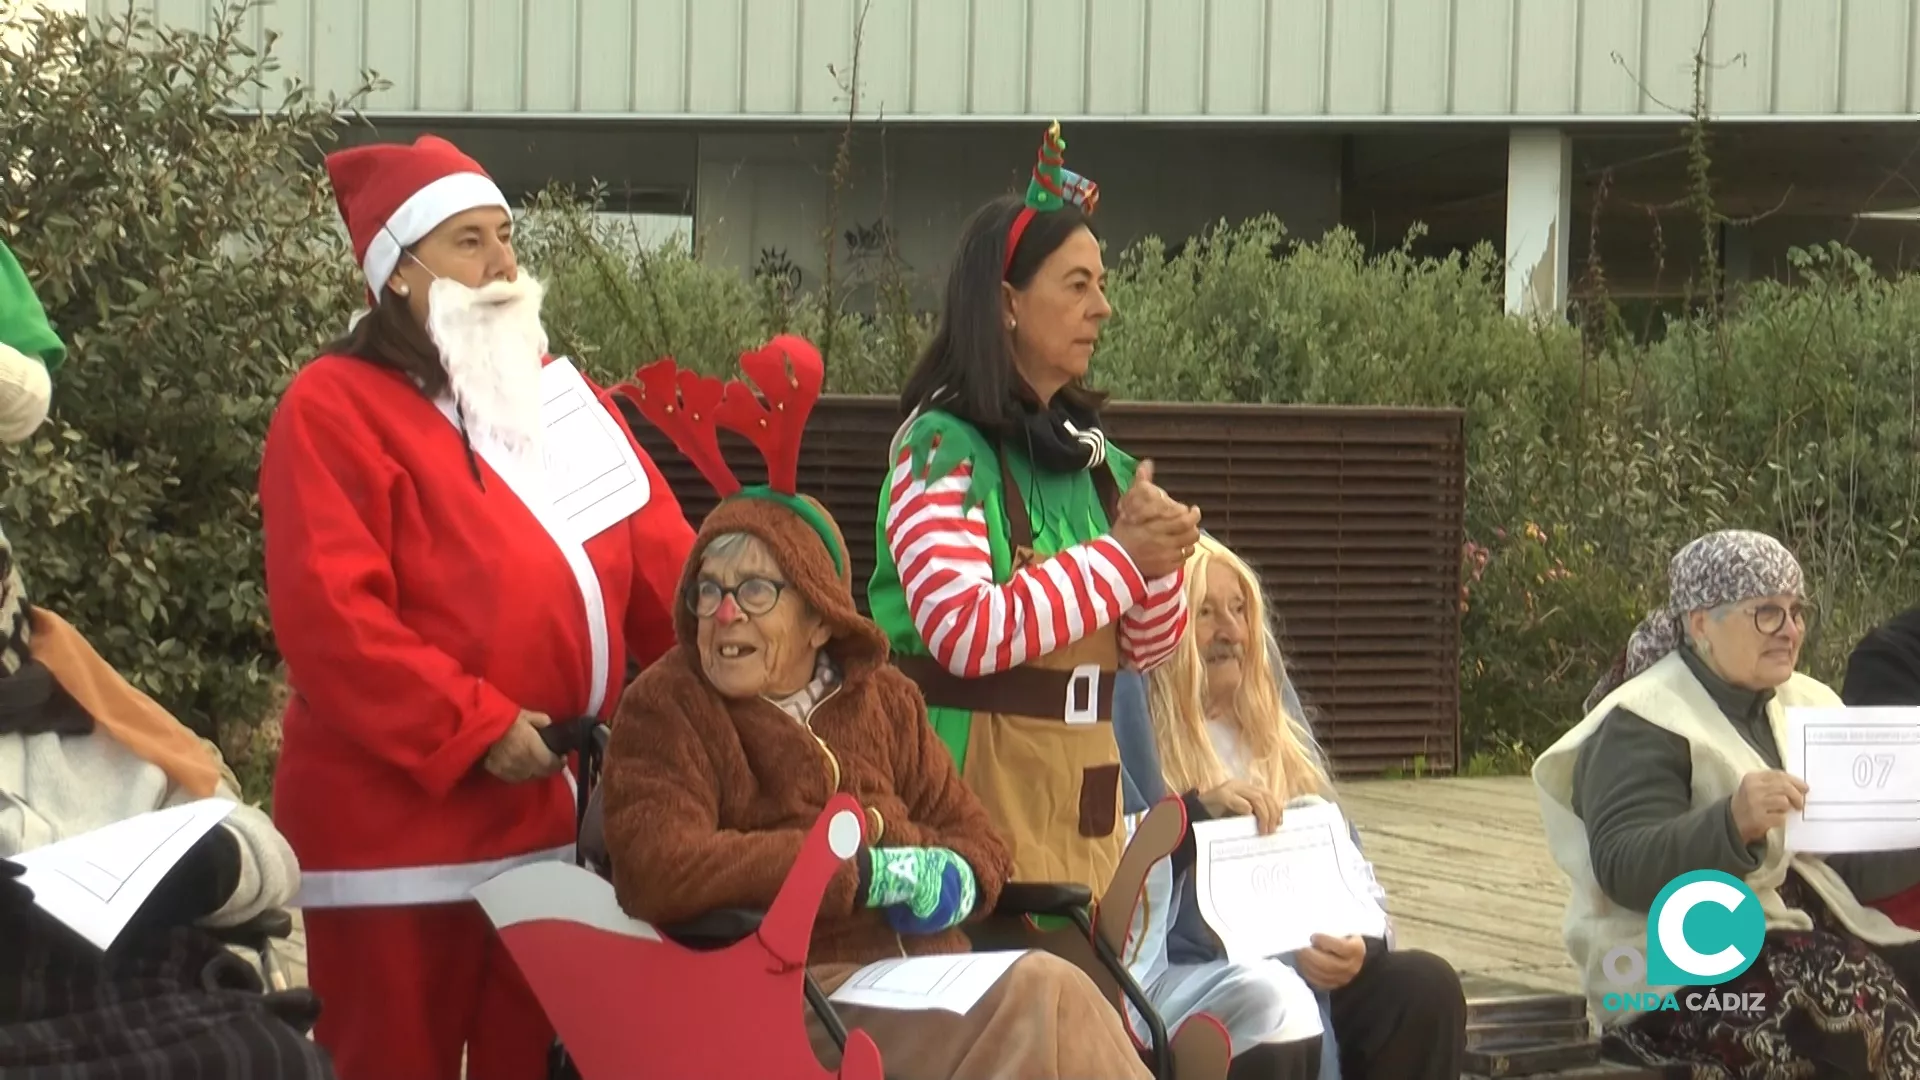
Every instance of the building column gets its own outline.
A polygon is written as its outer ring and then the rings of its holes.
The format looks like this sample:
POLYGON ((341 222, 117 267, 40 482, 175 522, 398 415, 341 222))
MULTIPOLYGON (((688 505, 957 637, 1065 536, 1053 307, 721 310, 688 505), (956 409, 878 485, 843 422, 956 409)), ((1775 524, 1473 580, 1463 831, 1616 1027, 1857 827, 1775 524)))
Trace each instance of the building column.
POLYGON ((1505 306, 1507 313, 1554 321, 1564 317, 1568 304, 1572 169, 1570 136, 1558 129, 1514 128, 1510 133, 1505 248, 1506 265, 1505 306))
POLYGON ((1753 281, 1753 229, 1748 223, 1726 222, 1721 225, 1723 278, 1729 284, 1753 281))

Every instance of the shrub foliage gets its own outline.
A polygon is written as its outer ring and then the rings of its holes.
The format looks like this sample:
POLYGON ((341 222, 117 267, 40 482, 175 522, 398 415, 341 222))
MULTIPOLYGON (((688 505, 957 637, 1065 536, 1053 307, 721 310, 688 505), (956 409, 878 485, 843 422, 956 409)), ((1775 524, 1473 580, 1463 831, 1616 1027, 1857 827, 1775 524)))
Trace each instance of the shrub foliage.
MULTIPOLYGON (((242 118, 222 109, 239 90, 272 77, 273 63, 247 45, 241 8, 208 34, 159 29, 143 14, 92 27, 79 17, 49 15, 0 49, 0 125, 6 125, 11 168, 0 176, 0 223, 71 352, 56 380, 54 414, 31 443, 0 453, 7 482, 0 507, 35 601, 63 612, 142 688, 246 762, 249 729, 267 710, 273 687, 255 488, 259 451, 271 410, 292 371, 352 309, 352 268, 335 230, 330 192, 312 162, 315 149, 335 135, 334 105, 296 93, 280 113, 242 118)), ((6 4, 8 22, 29 18, 6 4)))
MULTIPOLYGON (((1499 261, 1491 250, 1427 259, 1402 249, 1371 256, 1349 232, 1295 243, 1271 217, 1220 226, 1171 253, 1154 239, 1112 256, 1115 317, 1096 361, 1098 380, 1121 398, 1466 407, 1469 417, 1469 494, 1461 664, 1470 769, 1520 765, 1578 716, 1580 700, 1643 613, 1665 595, 1665 562, 1684 541, 1717 526, 1770 530, 1799 551, 1822 613, 1806 667, 1833 682, 1858 635, 1916 596, 1920 562, 1906 557, 1920 527, 1920 281, 1882 278, 1840 246, 1799 253, 1795 281, 1748 285, 1667 324, 1652 342, 1612 332, 1617 320, 1539 329, 1501 314, 1499 261)), ((255 720, 270 714, 274 664, 262 586, 255 476, 263 429, 285 381, 356 305, 356 285, 314 152, 334 136, 334 104, 296 94, 274 115, 233 119, 220 104, 274 67, 243 44, 238 12, 207 36, 159 30, 136 16, 95 34, 62 17, 0 50, 14 168, 0 179, 0 221, 72 348, 50 423, 32 443, 0 457, 9 481, 0 504, 37 598, 66 612, 143 687, 244 758, 255 720)), ((612 379, 663 353, 715 373, 774 332, 795 331, 823 343, 833 392, 893 392, 929 329, 896 280, 855 282, 878 310, 848 310, 849 288, 802 293, 778 272, 744 278, 677 247, 644 251, 591 214, 592 194, 545 193, 522 222, 521 256, 546 282, 554 345, 612 379)))
MULTIPOLYGON (((1488 248, 1449 258, 1419 258, 1402 249, 1371 256, 1350 232, 1295 244, 1272 217, 1219 226, 1173 253, 1151 239, 1118 256, 1110 280, 1115 315, 1095 360, 1097 381, 1123 399, 1464 407, 1468 414, 1468 534, 1463 556, 1463 724, 1470 769, 1518 768, 1579 717, 1583 698, 1643 616, 1665 598, 1667 561, 1687 540, 1718 527, 1749 527, 1779 535, 1803 558, 1820 616, 1804 667, 1837 684, 1850 646, 1869 628, 1920 595, 1920 563, 1905 556, 1920 534, 1920 359, 1920 280, 1883 278, 1841 246, 1799 252, 1794 282, 1749 284, 1703 314, 1673 319, 1655 341, 1564 326, 1541 329, 1502 314, 1502 267, 1488 248)), ((817 295, 788 298, 675 250, 634 254, 572 204, 556 200, 535 217, 530 231, 556 302, 555 327, 609 379, 664 351, 716 374, 773 330, 826 326, 817 295), (651 288, 661 299, 629 302, 651 288)), ((925 323, 898 320, 883 309, 872 317, 831 319, 845 362, 829 370, 834 391, 892 393, 924 335, 925 323)))

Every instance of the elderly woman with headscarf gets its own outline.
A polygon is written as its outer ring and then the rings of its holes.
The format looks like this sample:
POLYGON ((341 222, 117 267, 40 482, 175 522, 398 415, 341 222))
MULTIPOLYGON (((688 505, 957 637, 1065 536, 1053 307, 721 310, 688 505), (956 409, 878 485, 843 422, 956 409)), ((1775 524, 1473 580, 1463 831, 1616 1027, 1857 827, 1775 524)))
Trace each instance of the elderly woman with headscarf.
POLYGON ((1910 852, 1821 857, 1787 850, 1783 830, 1791 812, 1805 806, 1808 784, 1781 769, 1785 708, 1840 706, 1831 689, 1795 671, 1808 619, 1801 567, 1778 541, 1755 532, 1723 531, 1692 541, 1670 562, 1670 602, 1639 625, 1623 657, 1591 693, 1586 717, 1541 756, 1534 767, 1551 851, 1573 884, 1564 932, 1610 1054, 1650 1065, 1690 1067, 1692 1077, 1920 1077, 1920 1015, 1913 1000, 1920 978, 1920 937, 1863 904, 1894 893, 1920 879, 1920 862, 1910 852), (1742 880, 1758 899, 1766 931, 1750 967, 1710 988, 1650 984, 1648 916, 1670 882, 1695 871, 1716 871, 1742 880), (1612 994, 1671 995, 1688 1006, 1641 1013, 1604 1008, 1612 994), (1715 1000, 1739 1002, 1714 1008, 1692 990, 1716 990, 1715 1000))

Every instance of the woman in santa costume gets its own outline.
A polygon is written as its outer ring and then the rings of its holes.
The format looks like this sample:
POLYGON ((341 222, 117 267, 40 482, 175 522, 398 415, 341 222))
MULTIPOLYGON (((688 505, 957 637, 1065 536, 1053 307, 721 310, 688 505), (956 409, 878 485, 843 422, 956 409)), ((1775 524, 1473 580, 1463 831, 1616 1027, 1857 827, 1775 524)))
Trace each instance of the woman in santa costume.
POLYGON ((275 818, 301 859, 310 980, 324 1007, 315 1037, 333 1053, 343 1080, 457 1080, 464 1060, 471 1080, 536 1080, 543 1075, 552 1030, 469 891, 505 870, 536 860, 571 860, 575 826, 571 775, 542 738, 543 727, 611 713, 629 657, 648 664, 673 644, 671 598, 694 535, 662 477, 603 394, 565 360, 547 357, 538 283, 515 265, 510 206, 474 160, 430 135, 410 145, 368 145, 329 155, 326 166, 372 300, 372 308, 297 376, 281 401, 267 438, 260 482, 272 624, 292 687, 275 783, 275 818))

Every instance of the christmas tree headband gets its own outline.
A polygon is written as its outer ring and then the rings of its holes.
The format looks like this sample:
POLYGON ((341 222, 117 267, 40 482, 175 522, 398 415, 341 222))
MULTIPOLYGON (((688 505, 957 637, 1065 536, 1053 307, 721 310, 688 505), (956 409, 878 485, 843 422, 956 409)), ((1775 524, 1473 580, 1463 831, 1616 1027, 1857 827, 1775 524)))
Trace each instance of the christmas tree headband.
POLYGON ((1064 168, 1064 154, 1066 147, 1057 119, 1046 132, 1025 198, 1025 204, 1014 220, 1009 232, 1003 267, 1003 279, 1009 272, 1020 240, 1036 213, 1056 211, 1067 205, 1074 205, 1087 215, 1094 214, 1098 204, 1098 184, 1064 168))
POLYGON ((836 529, 816 503, 797 495, 797 468, 804 428, 824 384, 823 361, 817 349, 797 335, 779 335, 759 350, 741 355, 741 366, 760 394, 736 379, 724 381, 679 368, 670 357, 636 371, 634 379, 615 386, 612 391, 624 396, 688 458, 724 501, 738 497, 773 501, 795 514, 820 536, 832 557, 836 573, 845 573, 836 529), (758 450, 768 467, 768 484, 744 487, 728 466, 718 440, 722 427, 742 435, 758 450))

